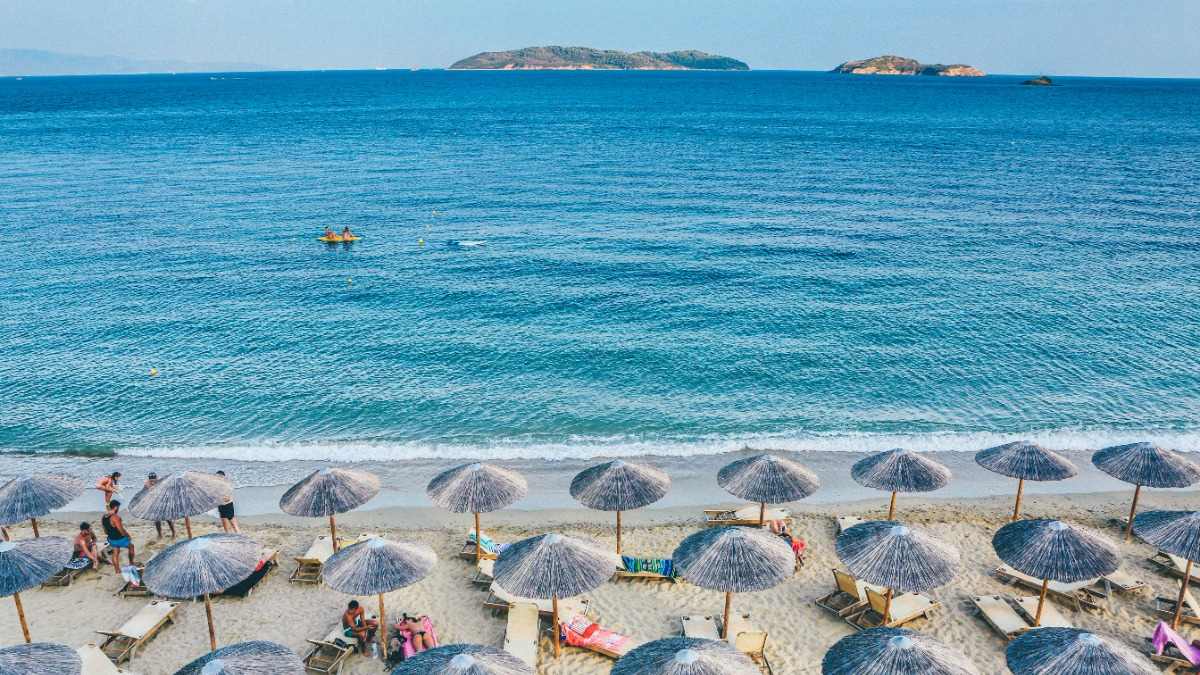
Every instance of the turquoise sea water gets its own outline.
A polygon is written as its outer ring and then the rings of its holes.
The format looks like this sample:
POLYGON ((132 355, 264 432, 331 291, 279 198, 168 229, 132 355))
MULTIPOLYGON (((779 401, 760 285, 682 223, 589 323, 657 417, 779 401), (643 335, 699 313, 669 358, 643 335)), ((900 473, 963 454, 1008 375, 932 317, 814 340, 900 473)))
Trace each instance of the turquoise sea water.
POLYGON ((1200 450, 1200 81, 1070 79, 1057 88, 1018 87, 1018 78, 871 78, 810 73, 344 72, 0 79, 0 336, 0 450, 253 458, 376 459, 438 456, 523 457, 705 453, 752 445, 801 449, 867 450, 893 446, 971 450, 1023 436, 1074 449, 1149 438, 1186 450, 1200 450), (351 226, 363 240, 348 247, 315 242, 324 227, 351 226))

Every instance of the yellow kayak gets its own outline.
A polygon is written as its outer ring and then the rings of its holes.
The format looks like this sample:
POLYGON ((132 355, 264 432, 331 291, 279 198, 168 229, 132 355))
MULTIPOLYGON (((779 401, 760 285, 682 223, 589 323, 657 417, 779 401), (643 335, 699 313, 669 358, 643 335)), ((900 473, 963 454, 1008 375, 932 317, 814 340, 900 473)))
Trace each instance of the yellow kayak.
POLYGON ((335 243, 351 241, 357 241, 361 238, 356 236, 351 236, 350 238, 346 239, 339 237, 334 238, 322 237, 318 238, 318 241, 329 243, 335 243))

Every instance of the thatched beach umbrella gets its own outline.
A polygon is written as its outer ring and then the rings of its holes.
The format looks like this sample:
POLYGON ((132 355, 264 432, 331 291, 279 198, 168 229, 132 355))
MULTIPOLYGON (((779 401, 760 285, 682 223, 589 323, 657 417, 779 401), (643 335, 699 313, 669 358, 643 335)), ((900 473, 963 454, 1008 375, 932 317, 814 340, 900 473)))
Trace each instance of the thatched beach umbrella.
POLYGON ((0 675, 79 675, 82 670, 82 660, 76 650, 68 646, 54 643, 30 643, 21 645, 0 649, 0 675))
MULTIPOLYGON (((732 593, 761 591, 779 585, 791 576, 795 569, 795 555, 790 546, 777 536, 764 530, 733 527, 721 527, 702 530, 691 535, 682 541, 673 553, 673 561, 681 576, 689 582, 706 589, 726 593, 722 626, 728 627, 732 593)), ((726 630, 725 637, 727 643, 731 637, 726 630)))
POLYGON ((233 496, 233 482, 226 476, 193 471, 184 471, 169 474, 152 485, 139 491, 129 503, 129 511, 135 516, 146 520, 157 521, 183 519, 189 539, 193 537, 190 517, 212 510, 233 496))
POLYGON ((1170 554, 1182 557, 1187 561, 1182 579, 1176 607, 1171 624, 1172 629, 1177 629, 1190 579, 1193 565, 1196 560, 1200 560, 1200 512, 1188 511, 1153 511, 1140 514, 1134 520, 1134 532, 1145 541, 1170 554))
POLYGON ((740 498, 760 503, 760 527, 764 524, 766 503, 776 504, 794 501, 806 498, 816 492, 819 486, 819 479, 816 473, 800 463, 768 454, 737 460, 723 467, 718 474, 718 484, 729 493, 740 498))
POLYGON ((999 529, 993 538, 993 546, 997 554, 1006 564, 1027 575, 1043 580, 1034 626, 1039 626, 1049 582, 1073 583, 1104 576, 1118 570, 1121 560, 1114 544, 1099 534, 1079 526, 1051 519, 1031 519, 1012 522, 999 529))
POLYGON ((822 675, 979 675, 979 671, 961 651, 926 634, 901 628, 878 627, 851 634, 843 638, 827 651, 822 663, 822 675))
POLYGON ((177 671, 174 675, 303 675, 306 671, 303 663, 288 647, 267 641, 250 641, 233 644, 213 651, 193 661, 177 671))
POLYGON ((1022 633, 1010 643, 1006 651, 1007 666, 1016 675, 1157 675, 1161 672, 1143 655, 1123 642, 1108 636, 1076 628, 1047 627, 1022 633))
POLYGON ((1142 487, 1167 488, 1179 488, 1188 487, 1200 481, 1200 466, 1178 453, 1147 442, 1141 442, 1105 448, 1094 453, 1092 461, 1096 468, 1122 481, 1136 486, 1135 492, 1125 535, 1126 540, 1130 539, 1142 487))
POLYGON ((1060 481, 1075 476, 1078 471, 1074 464, 1061 455, 1029 441, 1017 441, 986 449, 976 454, 975 459, 978 464, 990 471, 1019 480, 1012 522, 1019 519, 1024 482, 1028 480, 1037 481, 1060 481))
POLYGON ((570 487, 571 496, 587 507, 595 510, 616 512, 616 550, 619 555, 622 551, 621 536, 621 511, 638 509, 658 501, 666 494, 670 486, 670 479, 666 473, 653 464, 620 460, 615 460, 583 470, 575 476, 570 487))
POLYGON ((187 598, 204 597, 211 649, 217 650, 210 595, 235 585, 246 579, 256 569, 262 549, 258 543, 244 535, 215 533, 201 536, 177 543, 164 550, 146 563, 143 576, 146 587, 156 595, 172 598, 187 598))
POLYGON ((559 656, 560 626, 558 612, 558 600, 573 597, 597 588, 608 581, 621 563, 620 557, 593 541, 574 536, 555 534, 547 534, 521 540, 500 553, 493 567, 493 578, 500 587, 517 596, 533 599, 552 599, 555 657, 559 656))
POLYGON ((18 476, 0 488, 0 525, 11 525, 27 520, 31 520, 34 537, 39 537, 37 518, 66 505, 81 494, 86 487, 83 481, 67 475, 46 473, 36 473, 18 476))
POLYGON ((869 456, 857 462, 852 468, 852 479, 864 486, 893 493, 887 519, 894 519, 897 492, 927 492, 936 490, 946 486, 950 482, 952 475, 947 467, 918 453, 900 448, 869 456))
POLYGON ((287 490, 281 498, 279 504, 281 510, 291 515, 305 517, 328 517, 334 551, 339 548, 334 515, 350 511, 366 503, 379 492, 381 485, 379 477, 369 472, 338 467, 329 467, 316 471, 287 490))
POLYGON ((517 501, 526 494, 528 487, 526 480, 518 473, 512 470, 484 463, 472 463, 448 470, 434 477, 427 486, 427 496, 439 507, 455 513, 474 513, 475 520, 476 560, 481 556, 480 514, 501 509, 517 501))
POLYGON ((72 542, 65 537, 50 537, 11 541, 0 541, 0 597, 11 595, 14 600, 26 644, 32 642, 19 594, 45 581, 62 570, 71 559, 73 548, 72 542))
MULTIPOLYGON (((325 584, 337 591, 353 595, 378 595, 381 624, 386 634, 386 618, 384 594, 409 586, 427 577, 436 567, 437 557, 433 550, 425 544, 415 542, 387 539, 381 536, 375 536, 337 551, 323 565, 321 575, 325 584)), ((381 640, 385 659, 387 654, 387 640, 381 640)))
POLYGON ((835 546, 838 557, 856 578, 886 588, 884 618, 887 622, 894 591, 917 592, 946 584, 955 576, 961 563, 961 556, 958 550, 923 527, 903 524, 895 521, 873 521, 850 527, 837 538, 835 546))
POLYGON ((738 649, 724 642, 697 638, 679 637, 670 637, 646 643, 630 651, 620 659, 611 671, 612 675, 762 675, 759 667, 738 649))
POLYGON ((392 675, 533 675, 534 671, 520 659, 499 648, 476 644, 454 644, 425 650, 405 660, 392 671, 392 675))

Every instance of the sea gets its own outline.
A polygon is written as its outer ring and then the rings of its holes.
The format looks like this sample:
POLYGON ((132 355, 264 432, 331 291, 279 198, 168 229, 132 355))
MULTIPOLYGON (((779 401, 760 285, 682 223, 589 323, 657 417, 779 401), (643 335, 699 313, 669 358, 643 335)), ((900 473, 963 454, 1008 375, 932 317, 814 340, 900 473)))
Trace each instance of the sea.
POLYGON ((399 462, 432 458, 527 459, 711 455, 751 447, 802 451, 969 450, 1026 437, 1068 451, 1148 439, 1187 452, 1200 447, 1200 80, 1056 78, 1057 87, 1020 86, 1021 77, 956 78, 855 76, 805 72, 530 72, 374 71, 0 78, 0 456, 125 457, 255 461, 399 462), (362 237, 350 245, 317 242, 327 227, 362 237))

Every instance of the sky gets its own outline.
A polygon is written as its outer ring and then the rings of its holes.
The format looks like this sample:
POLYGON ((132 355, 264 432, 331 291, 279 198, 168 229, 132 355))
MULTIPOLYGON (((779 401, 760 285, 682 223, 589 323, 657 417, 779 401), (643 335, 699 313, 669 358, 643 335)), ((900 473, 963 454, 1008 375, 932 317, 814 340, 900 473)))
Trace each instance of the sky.
POLYGON ((967 63, 990 73, 1150 77, 1200 77, 1200 0, 854 0, 457 0, 0 0, 0 48, 37 49, 92 56, 111 55, 139 59, 262 63, 284 69, 346 69, 443 67, 474 53, 556 44, 636 51, 692 49, 738 58, 756 69, 829 70, 844 61, 888 54, 912 57, 924 62, 967 63))

